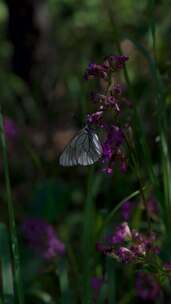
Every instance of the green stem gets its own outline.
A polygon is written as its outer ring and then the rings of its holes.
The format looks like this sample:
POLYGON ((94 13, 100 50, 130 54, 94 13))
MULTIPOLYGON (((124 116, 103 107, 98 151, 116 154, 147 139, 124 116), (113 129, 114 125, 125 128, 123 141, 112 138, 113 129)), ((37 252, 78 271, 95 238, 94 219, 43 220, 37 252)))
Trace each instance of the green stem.
POLYGON ((91 304, 92 302, 92 292, 90 284, 90 281, 93 267, 92 262, 93 251, 94 245, 94 235, 93 235, 95 220, 95 211, 94 200, 98 192, 101 185, 102 179, 102 175, 95 175, 93 168, 90 172, 90 175, 88 181, 87 197, 85 203, 84 217, 83 232, 82 248, 83 268, 83 287, 84 285, 83 292, 84 290, 83 299, 83 303, 86 304, 91 304))
MULTIPOLYGON (((112 221, 116 213, 122 206, 125 202, 125 201, 130 200, 135 197, 139 195, 141 195, 141 191, 140 190, 136 190, 136 191, 132 193, 128 196, 123 199, 117 204, 106 218, 103 223, 102 228, 101 226, 97 233, 96 238, 97 239, 101 236, 105 229, 112 221)), ((148 189, 145 185, 143 188, 143 191, 148 191, 148 189)))
POLYGON ((72 247, 70 246, 68 246, 67 249, 68 255, 68 259, 70 264, 71 270, 73 274, 73 277, 72 277, 75 282, 74 287, 75 285, 75 289, 74 292, 77 296, 78 302, 81 303, 82 301, 82 288, 83 290, 82 284, 80 287, 79 281, 80 283, 80 278, 81 276, 79 267, 77 262, 75 253, 72 247))
POLYGON ((7 153, 7 147, 5 137, 4 127, 3 122, 3 118, 1 106, 0 107, 0 138, 2 149, 4 171, 6 188, 7 202, 9 221, 9 225, 11 242, 12 250, 14 265, 14 276, 16 289, 18 298, 18 302, 19 304, 23 304, 24 302, 24 298, 22 290, 21 275, 20 264, 20 260, 19 253, 17 236, 15 218, 14 209, 12 199, 11 188, 9 172, 8 158, 7 153))
POLYGON ((14 295, 13 276, 12 265, 10 248, 9 243, 9 234, 7 230, 6 226, 4 223, 0 223, 0 252, 1 270, 2 288, 3 294, 3 298, 4 304, 13 304, 14 302, 14 295))
POLYGON ((150 0, 149 4, 150 6, 150 28, 152 40, 153 54, 155 62, 156 62, 156 33, 155 18, 154 14, 155 4, 155 0, 150 0))

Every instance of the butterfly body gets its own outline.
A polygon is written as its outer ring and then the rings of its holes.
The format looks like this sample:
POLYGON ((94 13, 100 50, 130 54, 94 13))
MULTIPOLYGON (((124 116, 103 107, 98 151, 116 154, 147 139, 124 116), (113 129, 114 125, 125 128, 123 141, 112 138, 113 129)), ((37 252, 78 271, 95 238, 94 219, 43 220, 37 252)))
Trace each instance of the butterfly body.
POLYGON ((99 139, 98 136, 93 129, 92 129, 87 125, 71 140, 64 150, 59 159, 59 161, 60 165, 65 166, 72 166, 81 165, 86 166, 91 165, 98 161, 102 154, 102 147, 99 139))

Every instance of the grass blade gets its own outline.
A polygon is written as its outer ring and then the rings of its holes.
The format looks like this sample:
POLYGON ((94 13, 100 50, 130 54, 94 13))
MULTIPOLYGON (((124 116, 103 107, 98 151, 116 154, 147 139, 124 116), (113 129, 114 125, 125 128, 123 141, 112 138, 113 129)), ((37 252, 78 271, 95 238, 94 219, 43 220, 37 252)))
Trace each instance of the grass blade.
POLYGON ((16 291, 18 299, 18 304, 24 304, 24 300, 23 291, 21 278, 20 261, 17 234, 16 230, 15 217, 13 204, 12 200, 11 187, 10 181, 9 168, 7 152, 7 148, 4 129, 2 112, 1 111, 1 105, 0 108, 0 139, 2 150, 3 160, 4 170, 6 189, 7 204, 8 210, 9 223, 9 227, 11 242, 12 251, 14 264, 14 275, 16 291))
POLYGON ((101 288, 98 299, 98 303, 101 304, 105 304, 106 302, 106 300, 108 296, 108 285, 104 283, 102 287, 101 288))
POLYGON ((58 266, 58 272, 57 272, 59 280, 60 286, 61 295, 60 304, 67 304, 71 303, 72 304, 72 298, 71 291, 69 289, 69 283, 68 278, 67 265, 66 261, 61 261, 59 265, 58 266), (59 271, 59 275, 58 273, 59 271))
MULTIPOLYGON (((129 200, 139 195, 141 195, 141 190, 136 190, 136 191, 132 193, 128 196, 121 200, 112 210, 106 218, 104 222, 102 227, 100 229, 97 234, 97 238, 102 234, 104 230, 110 223, 113 219, 117 211, 121 208, 125 201, 129 200)), ((147 187, 143 187, 143 191, 147 190, 147 187)))
POLYGON ((14 293, 13 280, 12 265, 10 253, 9 238, 9 236, 6 227, 3 223, 0 223, 0 258, 1 262, 2 282, 2 286, 3 294, 4 304, 10 304, 14 303, 14 293))
POLYGON ((164 134, 161 134, 161 150, 162 166, 163 184, 164 193, 164 197, 163 202, 164 200, 164 205, 160 207, 164 208, 163 212, 165 224, 168 231, 171 231, 170 219, 171 201, 171 189, 170 185, 171 177, 171 172, 170 159, 168 149, 168 147, 165 136, 164 134))
POLYGON ((108 293, 109 304, 115 304, 116 302, 116 283, 115 276, 114 261, 111 257, 107 257, 106 262, 107 281, 108 283, 108 291, 107 295, 108 293))

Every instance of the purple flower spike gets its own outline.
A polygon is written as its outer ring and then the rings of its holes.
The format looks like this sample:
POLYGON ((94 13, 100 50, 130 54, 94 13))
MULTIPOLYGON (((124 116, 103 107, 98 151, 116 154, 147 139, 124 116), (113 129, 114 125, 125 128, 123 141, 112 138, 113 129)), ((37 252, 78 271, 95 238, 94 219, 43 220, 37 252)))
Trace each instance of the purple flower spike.
POLYGON ((159 285, 154 278, 150 273, 143 272, 139 272, 137 275, 135 286, 136 288, 137 296, 141 298, 143 300, 150 300, 154 301, 159 296, 160 292, 160 287, 159 285))
POLYGON ((45 221, 41 219, 27 219, 23 222, 22 226, 22 230, 24 237, 26 240, 31 249, 35 250, 40 256, 48 260, 56 256, 57 255, 63 255, 65 252, 65 247, 63 243, 57 238, 55 231, 52 226, 45 221))
POLYGON ((127 121, 124 120, 126 116, 123 110, 128 107, 127 100, 123 95, 124 90, 122 85, 117 82, 116 75, 119 70, 123 68, 125 63, 129 58, 126 56, 111 56, 105 58, 102 64, 91 63, 87 68, 85 74, 85 78, 86 80, 95 78, 100 80, 100 90, 97 92, 91 92, 91 99, 93 102, 93 106, 96 106, 96 110, 92 113, 87 115, 87 120, 88 124, 94 124, 96 127, 101 129, 101 133, 103 141, 102 143, 103 151, 101 159, 103 166, 102 171, 108 175, 112 175, 113 171, 113 166, 118 164, 120 169, 121 173, 125 173, 127 170, 127 160, 125 152, 125 130, 127 127, 127 121), (125 115, 122 118, 122 112, 125 115), (114 125, 114 122, 117 122, 117 125, 114 125))

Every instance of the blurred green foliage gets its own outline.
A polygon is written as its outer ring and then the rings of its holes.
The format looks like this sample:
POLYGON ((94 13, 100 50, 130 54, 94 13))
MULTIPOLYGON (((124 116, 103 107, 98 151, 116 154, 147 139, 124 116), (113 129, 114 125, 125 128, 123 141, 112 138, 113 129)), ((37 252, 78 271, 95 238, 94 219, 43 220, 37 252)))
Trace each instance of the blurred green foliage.
MULTIPOLYGON (((40 38, 37 42, 38 54, 31 67, 31 82, 27 83, 13 72, 11 61, 14 47, 7 32, 9 17, 6 1, 0 1, 0 101, 3 106, 3 113, 14 121, 19 131, 19 138, 14 142, 8 139, 10 171, 13 196, 21 248, 23 273, 25 284, 26 303, 61 303, 88 303, 84 298, 85 292, 89 291, 90 287, 87 282, 92 276, 102 276, 105 271, 110 281, 109 285, 105 285, 101 292, 101 303, 105 303, 105 295, 111 295, 109 304, 140 303, 133 291, 135 278, 133 272, 129 267, 125 265, 125 270, 112 260, 108 259, 106 263, 100 255, 95 252, 96 236, 102 227, 107 214, 113 210, 119 202, 138 189, 139 185, 135 172, 130 170, 123 176, 116 167, 113 177, 102 176, 102 183, 94 190, 96 180, 101 174, 98 164, 91 182, 92 189, 89 193, 89 180, 91 173, 89 168, 60 168, 58 164, 58 157, 71 136, 75 130, 75 115, 82 127, 85 122, 85 115, 93 109, 89 96, 90 91, 93 87, 97 88, 95 84, 87 84, 83 77, 85 69, 90 62, 101 62, 106 55, 117 54, 120 50, 130 57, 127 68, 131 85, 129 86, 122 74, 121 77, 126 93, 139 113, 139 128, 144 131, 139 131, 139 156, 142 174, 145 184, 153 189, 149 175, 147 158, 142 149, 144 133, 147 140, 146 145, 150 147, 150 154, 152 161, 152 167, 158 175, 159 183, 162 183, 162 170, 157 166, 161 155, 155 140, 159 134, 156 125, 156 115, 164 107, 167 114, 166 134, 168 138, 168 148, 170 141, 170 121, 171 86, 170 79, 171 70, 170 47, 171 28, 170 15, 170 1, 155 1, 155 7, 152 6, 152 1, 120 0, 81 0, 48 0, 35 5, 35 9, 42 14, 43 22, 40 26, 40 38), (61 257, 53 262, 44 262, 31 252, 24 241, 21 231, 21 222, 28 217, 43 218, 55 227, 58 235, 66 245, 67 251, 66 257, 61 257), (161 81, 164 85, 164 101, 160 109, 156 108, 155 100, 157 93, 157 86, 155 80, 154 55, 156 55, 161 81), (154 22, 156 27, 156 54, 154 54, 151 26, 154 22), (122 283, 125 289, 123 294, 122 283)), ((7 221, 5 201, 6 196, 3 176, 1 150, 0 152, 1 222, 7 221)), ((142 211, 141 201, 138 197, 134 199, 137 207, 132 223, 133 227, 141 227, 142 211)), ((109 233, 113 230, 113 225, 119 223, 121 219, 119 213, 105 230, 109 233)), ((164 244, 169 251, 162 249, 164 258, 170 255, 170 248, 164 244)), ((160 190, 157 195, 161 200, 160 205, 164 204, 163 194, 160 190)), ((162 222, 160 230, 164 230, 162 222)), ((142 223, 143 229, 147 223, 142 223)))

